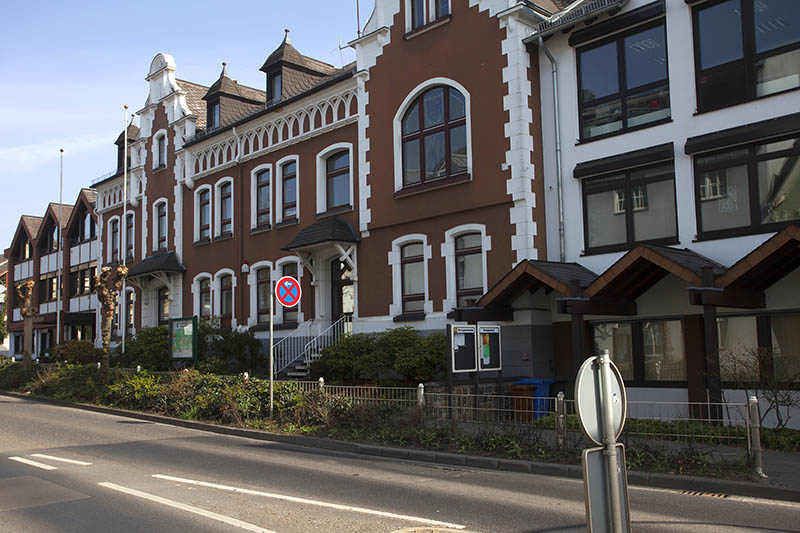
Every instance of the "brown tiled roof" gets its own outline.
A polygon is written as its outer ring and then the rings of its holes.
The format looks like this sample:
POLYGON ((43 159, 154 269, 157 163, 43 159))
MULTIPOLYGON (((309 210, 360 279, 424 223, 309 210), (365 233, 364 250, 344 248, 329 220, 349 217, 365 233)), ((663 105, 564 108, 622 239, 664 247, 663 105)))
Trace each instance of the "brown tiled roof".
POLYGON ((184 80, 175 79, 179 86, 186 94, 186 98, 187 104, 190 110, 197 118, 196 126, 197 130, 203 130, 206 126, 206 104, 203 100, 203 96, 208 92, 208 87, 184 80))
POLYGON ((511 301, 527 290, 536 290, 544 286, 555 290, 566 296, 579 296, 570 293, 570 286, 572 282, 577 282, 581 288, 588 286, 598 275, 579 264, 533 260, 527 260, 519 263, 487 292, 481 298, 478 302, 478 306, 496 306, 505 304, 511 301))
POLYGON ((669 273, 692 285, 698 286, 702 285, 702 270, 709 267, 715 279, 725 273, 725 267, 714 261, 691 250, 644 244, 640 244, 627 253, 609 268, 587 287, 585 295, 589 297, 611 297, 635 300, 669 273))
POLYGON ((223 62, 223 69, 217 81, 211 86, 203 97, 203 100, 208 100, 210 96, 220 93, 247 99, 260 103, 266 102, 266 92, 253 88, 238 84, 237 80, 233 80, 227 75, 226 68, 226 64, 223 62))
POLYGON ((360 239, 349 222, 341 219, 337 216, 325 218, 303 228, 295 237, 284 249, 287 250, 294 250, 309 246, 326 242, 360 242, 360 239))
POLYGON ((97 192, 95 190, 91 189, 83 188, 81 191, 85 196, 87 200, 91 203, 96 203, 97 196, 97 192))
POLYGON ((26 228, 29 234, 31 239, 35 239, 38 235, 39 229, 43 221, 43 217, 23 215, 22 217, 22 221, 26 228))
POLYGON ((769 287, 800 266, 800 226, 791 225, 774 235, 730 267, 728 271, 714 282, 718 287, 762 291, 769 287))
MULTIPOLYGON (((127 128, 128 141, 130 142, 134 140, 138 137, 139 132, 139 128, 131 122, 127 128)), ((114 144, 121 145, 124 140, 124 136, 125 132, 123 130, 120 134, 114 144)))
POLYGON ((289 63, 301 67, 326 75, 333 73, 336 69, 334 66, 312 58, 303 55, 296 50, 288 39, 288 29, 286 35, 281 45, 276 50, 272 52, 263 65, 260 70, 266 72, 271 66, 281 62, 289 63))
POLYGON ((48 209, 52 209, 53 217, 54 219, 58 220, 59 215, 59 211, 61 211, 61 218, 60 222, 63 228, 65 227, 74 207, 73 205, 67 204, 49 203, 48 209), (61 210, 58 208, 61 207, 61 210))

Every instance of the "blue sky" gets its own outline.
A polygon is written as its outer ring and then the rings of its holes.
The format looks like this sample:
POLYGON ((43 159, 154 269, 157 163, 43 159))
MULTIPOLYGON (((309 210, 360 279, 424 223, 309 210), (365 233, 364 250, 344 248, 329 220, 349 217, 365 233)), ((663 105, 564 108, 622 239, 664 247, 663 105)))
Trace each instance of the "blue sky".
MULTIPOLYGON (((59 201, 59 148, 64 148, 64 203, 73 203, 82 187, 88 187, 92 180, 116 168, 115 139, 123 128, 123 104, 133 111, 141 109, 147 96, 146 74, 152 58, 161 51, 173 55, 177 65, 176 77, 209 86, 218 78, 224 60, 230 76, 243 84, 264 89, 264 75, 257 69, 280 43, 288 27, 292 43, 301 53, 338 66, 355 60, 353 49, 339 50, 339 45, 357 37, 356 0, 273 0, 225 2, 142 1, 131 3, 85 1, 77 2, 45 2, 33 1, 6 4, 0 26, 0 187, 0 252, 10 245, 21 214, 43 216, 48 202, 59 201)), ((374 0, 359 0, 362 27, 373 9, 374 0)))

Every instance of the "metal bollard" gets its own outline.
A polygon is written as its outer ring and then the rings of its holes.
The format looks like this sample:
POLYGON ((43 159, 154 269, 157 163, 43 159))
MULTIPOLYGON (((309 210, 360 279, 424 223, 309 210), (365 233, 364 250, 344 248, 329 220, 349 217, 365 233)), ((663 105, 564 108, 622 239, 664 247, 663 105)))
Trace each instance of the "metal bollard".
POLYGON ((748 408, 750 420, 750 439, 752 460, 755 472, 759 477, 764 478, 768 477, 763 470, 763 451, 760 440, 760 415, 759 402, 757 396, 750 396, 748 402, 748 408))
POLYGON ((559 449, 564 449, 566 442, 567 425, 565 396, 563 392, 558 392, 556 399, 556 428, 557 444, 559 449))
POLYGON ((424 384, 420 383, 418 386, 417 397, 417 401, 418 407, 423 408, 425 404, 425 400, 424 396, 425 392, 424 388, 424 384))
POLYGON ((319 383, 319 388, 321 392, 324 388, 324 378, 322 377, 320 377, 318 381, 319 383))
POLYGON ((101 367, 101 363, 99 362, 97 362, 97 369, 100 369, 101 367))
POLYGON ((247 381, 249 378, 249 374, 248 372, 244 372, 243 375, 244 380, 247 381))
POLYGON ((12 355, 11 360, 11 362, 14 363, 16 362, 15 356, 14 358, 12 355))
POLYGON ((141 372, 141 366, 139 365, 137 365, 136 370, 137 373, 141 372))

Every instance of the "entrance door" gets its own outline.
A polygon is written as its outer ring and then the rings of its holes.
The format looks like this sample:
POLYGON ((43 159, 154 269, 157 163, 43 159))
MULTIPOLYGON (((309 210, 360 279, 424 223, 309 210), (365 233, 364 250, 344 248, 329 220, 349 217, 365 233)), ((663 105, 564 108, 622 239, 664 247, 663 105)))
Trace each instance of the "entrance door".
POLYGON ((332 295, 331 300, 332 306, 331 313, 332 321, 335 322, 344 315, 352 315, 354 311, 354 290, 352 278, 352 270, 347 263, 337 258, 331 262, 331 283, 332 295))

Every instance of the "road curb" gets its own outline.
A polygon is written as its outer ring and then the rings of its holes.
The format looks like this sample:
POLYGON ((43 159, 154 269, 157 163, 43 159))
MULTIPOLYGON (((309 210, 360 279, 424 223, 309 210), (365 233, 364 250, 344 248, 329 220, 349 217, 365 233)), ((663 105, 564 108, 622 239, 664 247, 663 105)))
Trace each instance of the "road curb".
MULTIPOLYGON (((27 400, 136 419, 220 434, 324 450, 453 466, 524 473, 578 479, 583 477, 582 468, 577 465, 571 465, 485 457, 356 443, 325 438, 271 433, 252 429, 238 428, 114 408, 57 400, 45 397, 0 391, 1 395, 27 400)), ((635 471, 628 471, 628 485, 676 490, 740 496, 796 502, 800 502, 800 490, 761 483, 635 471)))

